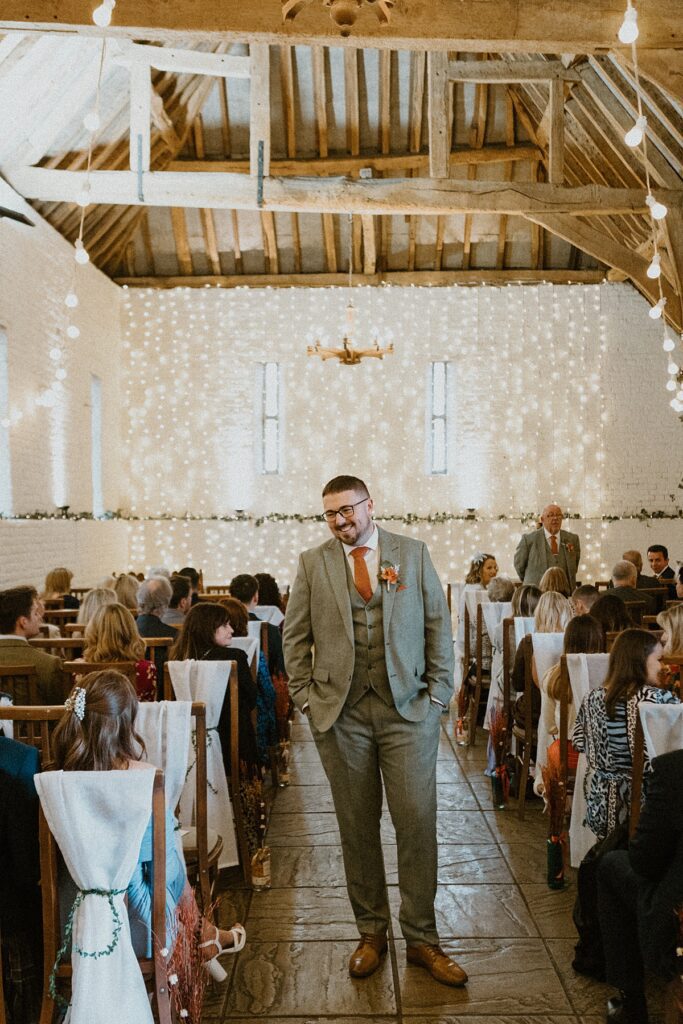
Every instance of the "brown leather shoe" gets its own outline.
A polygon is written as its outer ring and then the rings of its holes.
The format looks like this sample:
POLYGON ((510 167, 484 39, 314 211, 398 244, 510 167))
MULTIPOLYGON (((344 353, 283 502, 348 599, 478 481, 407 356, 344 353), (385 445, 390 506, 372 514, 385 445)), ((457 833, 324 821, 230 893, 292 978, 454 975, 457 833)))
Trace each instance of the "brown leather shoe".
POLYGON ((364 978, 369 976, 377 970, 387 949, 387 942, 386 933, 382 932, 377 934, 361 933, 359 944, 349 960, 349 974, 355 978, 364 978))
POLYGON ((407 945, 407 961, 426 969, 436 981, 449 986, 458 987, 464 986, 468 980, 467 973, 437 945, 425 944, 407 945))

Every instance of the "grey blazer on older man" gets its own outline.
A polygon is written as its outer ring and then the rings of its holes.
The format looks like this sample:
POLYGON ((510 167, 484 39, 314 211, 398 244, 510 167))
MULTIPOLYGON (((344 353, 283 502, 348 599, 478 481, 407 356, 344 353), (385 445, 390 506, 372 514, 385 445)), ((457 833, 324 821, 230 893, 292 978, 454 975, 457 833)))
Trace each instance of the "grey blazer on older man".
POLYGON ((540 528, 522 535, 514 556, 514 567, 523 583, 537 585, 546 570, 556 565, 565 570, 572 592, 576 585, 576 576, 580 559, 580 545, 579 536, 561 529, 558 535, 558 555, 554 556, 546 539, 544 529, 540 528))
MULTIPOLYGON (((386 561, 399 568, 399 583, 388 587, 382 582, 383 639, 389 683, 397 711, 407 721, 422 721, 428 713, 430 696, 447 707, 453 692, 454 658, 450 618, 444 593, 424 542, 379 529, 379 565, 386 561)), ((344 705, 351 685, 354 665, 354 635, 344 545, 334 537, 316 548, 301 553, 297 574, 287 606, 284 630, 284 650, 291 697, 300 711, 308 702, 312 724, 321 733, 333 726, 344 705)))

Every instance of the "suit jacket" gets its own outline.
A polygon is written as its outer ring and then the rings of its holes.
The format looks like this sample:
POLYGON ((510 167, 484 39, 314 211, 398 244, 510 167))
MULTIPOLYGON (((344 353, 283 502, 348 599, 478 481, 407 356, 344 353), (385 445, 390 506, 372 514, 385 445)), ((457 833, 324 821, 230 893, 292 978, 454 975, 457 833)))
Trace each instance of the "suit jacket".
MULTIPOLYGON (((552 555, 543 529, 536 529, 521 536, 514 558, 514 567, 523 583, 538 585, 545 571, 553 565, 552 555)), ((577 535, 562 529, 558 536, 558 564, 566 573, 572 592, 576 585, 576 575, 580 559, 580 541, 577 535)))
MULTIPOLYGON (((271 623, 267 623, 268 645, 268 667, 271 677, 278 675, 284 674, 285 670, 284 661, 282 639, 282 635, 279 629, 271 623)), ((253 613, 249 613, 249 621, 263 621, 258 616, 253 613)))
POLYGON ((644 962, 648 968, 664 975, 670 974, 674 966, 674 953, 677 942, 677 933, 675 911, 683 905, 683 749, 654 758, 645 802, 636 833, 630 844, 629 853, 631 865, 639 877, 638 919, 640 944, 644 962))
POLYGON ((40 943, 41 930, 41 901, 39 885, 38 800, 33 778, 40 768, 37 748, 0 736, 0 922, 5 937, 26 932, 40 943))
MULTIPOLYGON (((442 587, 424 542, 379 529, 379 564, 386 561, 399 568, 399 583, 388 588, 382 583, 383 636, 389 685, 399 714, 408 721, 421 721, 427 716, 430 695, 447 706, 453 693, 454 657, 450 618, 442 587)), ((348 588, 345 551, 339 539, 331 538, 320 546, 302 553, 287 607, 284 628, 284 654, 292 699, 300 710, 308 701, 312 723, 318 731, 324 732, 332 726, 343 708, 352 680, 355 654, 351 602, 348 588)))
POLYGON ((37 648, 32 647, 22 638, 17 636, 16 639, 0 639, 0 665, 5 666, 33 665, 37 671, 37 680, 39 704, 62 704, 65 698, 68 682, 63 673, 61 660, 57 657, 37 648))
POLYGON ((655 601, 647 594, 630 587, 613 587, 610 592, 616 596, 626 604, 637 602, 644 604, 644 614, 651 615, 656 612, 656 608, 655 601))

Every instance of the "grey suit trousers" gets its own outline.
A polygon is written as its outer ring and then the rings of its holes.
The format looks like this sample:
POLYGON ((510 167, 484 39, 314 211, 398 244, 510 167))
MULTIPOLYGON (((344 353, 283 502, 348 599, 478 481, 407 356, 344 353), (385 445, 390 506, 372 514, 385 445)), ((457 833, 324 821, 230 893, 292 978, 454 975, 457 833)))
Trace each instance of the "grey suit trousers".
POLYGON ((436 800, 436 770, 441 712, 433 705, 423 722, 408 722, 370 690, 352 707, 346 704, 332 727, 323 734, 310 725, 331 789, 341 837, 347 887, 359 931, 375 934, 386 930, 390 919, 380 834, 383 780, 390 814, 396 832, 399 888, 401 897, 399 924, 407 943, 438 943, 434 910, 437 879, 436 800))

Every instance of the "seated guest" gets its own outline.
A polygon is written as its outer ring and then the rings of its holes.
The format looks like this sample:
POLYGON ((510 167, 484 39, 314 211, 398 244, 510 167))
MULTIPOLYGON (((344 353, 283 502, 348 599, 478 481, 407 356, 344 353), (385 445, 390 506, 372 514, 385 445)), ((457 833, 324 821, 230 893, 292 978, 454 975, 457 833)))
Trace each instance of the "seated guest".
MULTIPOLYGON (((65 771, 82 771, 143 770, 151 767, 142 758, 145 752, 144 742, 135 730, 138 702, 129 680, 119 672, 104 670, 88 674, 73 691, 66 703, 64 713, 53 733, 52 747, 56 768, 65 771)), ((197 942, 207 964, 225 952, 235 952, 244 945, 245 933, 241 925, 222 931, 199 915, 174 835, 178 823, 169 808, 166 813, 166 914, 170 937, 175 926, 174 912, 181 899, 193 905, 197 923, 197 935, 184 937, 185 942, 197 942)), ((140 922, 149 930, 152 916, 152 818, 142 840, 137 866, 127 888, 127 907, 131 925, 140 922)))
MULTIPOLYGON (((572 610, 568 599, 556 592, 551 591, 541 595, 534 613, 535 633, 563 633, 572 617, 572 610)), ((528 634, 523 637, 518 646, 513 666, 512 677, 512 688, 522 694, 515 702, 512 715, 519 726, 524 726, 525 708, 524 704, 525 660, 529 648, 533 651, 532 635, 528 634)), ((531 674, 535 685, 532 689, 532 724, 535 725, 538 721, 541 709, 540 683, 537 672, 535 659, 532 655, 531 664, 531 674)))
POLYGON ((643 564, 642 556, 638 550, 627 550, 622 555, 622 559, 631 563, 635 566, 637 575, 635 585, 636 589, 652 589, 656 584, 653 578, 642 574, 643 564))
POLYGON ((188 577, 176 574, 172 576, 170 581, 172 590, 172 594, 169 607, 163 615, 161 620, 166 624, 178 628, 184 621, 187 613, 192 605, 192 585, 188 577))
POLYGON ((96 588, 87 592, 84 596, 80 606, 77 618, 77 624, 84 629, 77 631, 82 635, 87 625, 98 610, 107 604, 114 604, 117 600, 116 592, 109 588, 96 588))
POLYGON ((135 661, 135 687, 137 696, 140 701, 155 701, 157 694, 157 672, 154 664, 144 658, 145 644, 138 631, 131 612, 122 605, 115 603, 103 607, 95 614, 86 628, 84 642, 83 660, 88 663, 100 663, 124 661, 135 661))
POLYGON ((676 575, 669 563, 669 556, 667 548, 663 545, 659 544, 654 544, 647 548, 647 557, 654 577, 649 577, 651 586, 654 579, 655 580, 668 585, 670 581, 674 581, 676 575))
POLYGON ((107 575, 102 578, 96 585, 96 589, 109 589, 113 591, 115 587, 116 581, 116 577, 113 575, 107 575))
MULTIPOLYGON (((236 661, 238 670, 239 714, 239 748, 240 760, 246 763, 249 776, 260 773, 254 725, 256 702, 256 691, 245 652, 229 646, 233 635, 228 611, 219 604, 201 602, 190 609, 169 653, 169 660, 178 661, 191 659, 202 661, 236 661)), ((227 690, 218 726, 226 770, 226 775, 230 776, 230 694, 227 690)))
MULTIPOLYGON (((146 638, 163 637, 177 638, 177 630, 171 626, 162 621, 162 617, 168 609, 172 594, 172 590, 170 582, 165 576, 149 578, 141 584, 138 593, 138 603, 139 613, 136 620, 138 630, 141 636, 146 638)), ((154 656, 158 680, 163 681, 164 665, 167 659, 167 649, 160 647, 154 651, 154 656)))
POLYGON ((679 912, 683 902, 683 750, 676 750, 653 759, 647 795, 636 832, 627 850, 616 850, 604 856, 598 868, 598 910, 608 983, 619 990, 619 996, 608 1002, 608 1020, 625 1024, 647 1024, 648 1016, 644 987, 644 968, 669 981, 676 975, 676 948, 678 944, 679 912))
POLYGON ((571 592, 565 571, 560 566, 554 566, 547 569, 541 578, 539 585, 540 593, 552 592, 556 592, 561 594, 568 599, 571 595, 571 592))
POLYGON ((177 574, 188 578, 191 583, 191 605, 197 604, 198 600, 200 577, 199 573, 194 567, 185 567, 180 569, 177 574))
MULTIPOLYGON (((260 650, 257 674, 256 738, 261 763, 266 767, 270 762, 270 749, 278 743, 277 725, 275 711, 276 696, 269 670, 263 650, 260 650)), ((234 637, 247 637, 249 617, 244 604, 235 597, 221 599, 220 605, 227 610, 234 637)))
POLYGON ((612 570, 611 579, 613 587, 612 593, 626 604, 637 602, 644 603, 644 613, 649 615, 655 612, 655 603, 649 595, 640 593, 636 590, 637 572, 635 565, 631 562, 624 560, 616 562, 612 570))
POLYGON ((523 584, 516 588, 511 600, 512 612, 512 617, 529 617, 533 615, 541 595, 541 591, 537 586, 530 584, 523 584))
MULTIPOLYGON (((599 839, 603 839, 619 825, 627 821, 630 809, 632 769, 632 751, 634 747, 638 705, 643 702, 661 703, 678 702, 678 698, 660 687, 662 646, 650 630, 627 629, 616 638, 610 657, 607 677, 603 687, 587 694, 578 711, 572 740, 575 750, 585 753, 587 762, 586 784, 587 807, 585 824, 599 839)), ((649 761, 645 754, 645 769, 649 774, 649 761)))
MULTIPOLYGON (((30 586, 20 586, 0 591, 0 663, 3 667, 33 665, 37 672, 37 692, 39 704, 59 704, 63 702, 66 683, 60 659, 28 644, 28 640, 39 635, 43 617, 43 607, 34 588, 30 586)), ((28 693, 25 702, 30 703, 28 693)))
POLYGON ((267 573, 256 573, 255 576, 259 586, 259 605, 262 605, 279 608, 284 613, 284 606, 277 582, 273 576, 267 573))
POLYGON ((661 638, 664 656, 671 657, 683 655, 683 604, 673 606, 658 614, 657 622, 664 632, 661 638))
POLYGON ((599 597, 599 590, 594 586, 587 583, 576 588, 572 596, 571 601, 576 616, 590 614, 592 608, 599 597))
POLYGON ((114 590, 117 601, 129 610, 136 617, 138 613, 138 597, 139 583, 135 577, 128 573, 119 576, 116 580, 114 590))
POLYGON ((165 566, 153 566, 152 568, 151 566, 147 575, 147 579, 150 579, 154 577, 163 577, 170 581, 171 573, 169 569, 165 566))
POLYGON ((628 612, 626 604, 611 592, 599 597, 592 606, 590 613, 601 625, 605 634, 619 632, 634 627, 633 620, 628 612))
POLYGON ((46 576, 44 590, 40 597, 41 601, 58 599, 62 600, 64 609, 79 609, 79 601, 70 593, 71 583, 74 574, 69 570, 62 567, 51 570, 46 576))
MULTIPOLYGON (((246 574, 240 574, 232 579, 229 585, 230 595, 243 603, 251 621, 258 621, 258 617, 255 612, 259 598, 258 583, 254 576, 246 574)), ((284 659, 281 634, 278 628, 268 622, 268 667, 271 677, 285 674, 284 659)))
POLYGON ((677 574, 675 586, 676 598, 683 601, 683 565, 679 567, 677 574))
POLYGON ((516 588, 514 582, 506 576, 497 576, 491 582, 488 587, 488 594, 490 603, 507 603, 511 602, 516 588))
MULTIPOLYGON (((464 650, 465 640, 465 613, 466 592, 487 590, 490 583, 498 574, 498 568, 495 556, 484 552, 480 552, 475 554, 471 562, 469 570, 465 578, 465 585, 461 591, 458 611, 459 621, 457 639, 461 654, 464 650)), ((482 664, 486 671, 490 669, 492 653, 489 638, 485 634, 482 651, 482 664)), ((470 651, 474 653, 476 641, 476 623, 471 616, 470 623, 470 651)), ((466 672, 470 666, 465 666, 466 672)))

